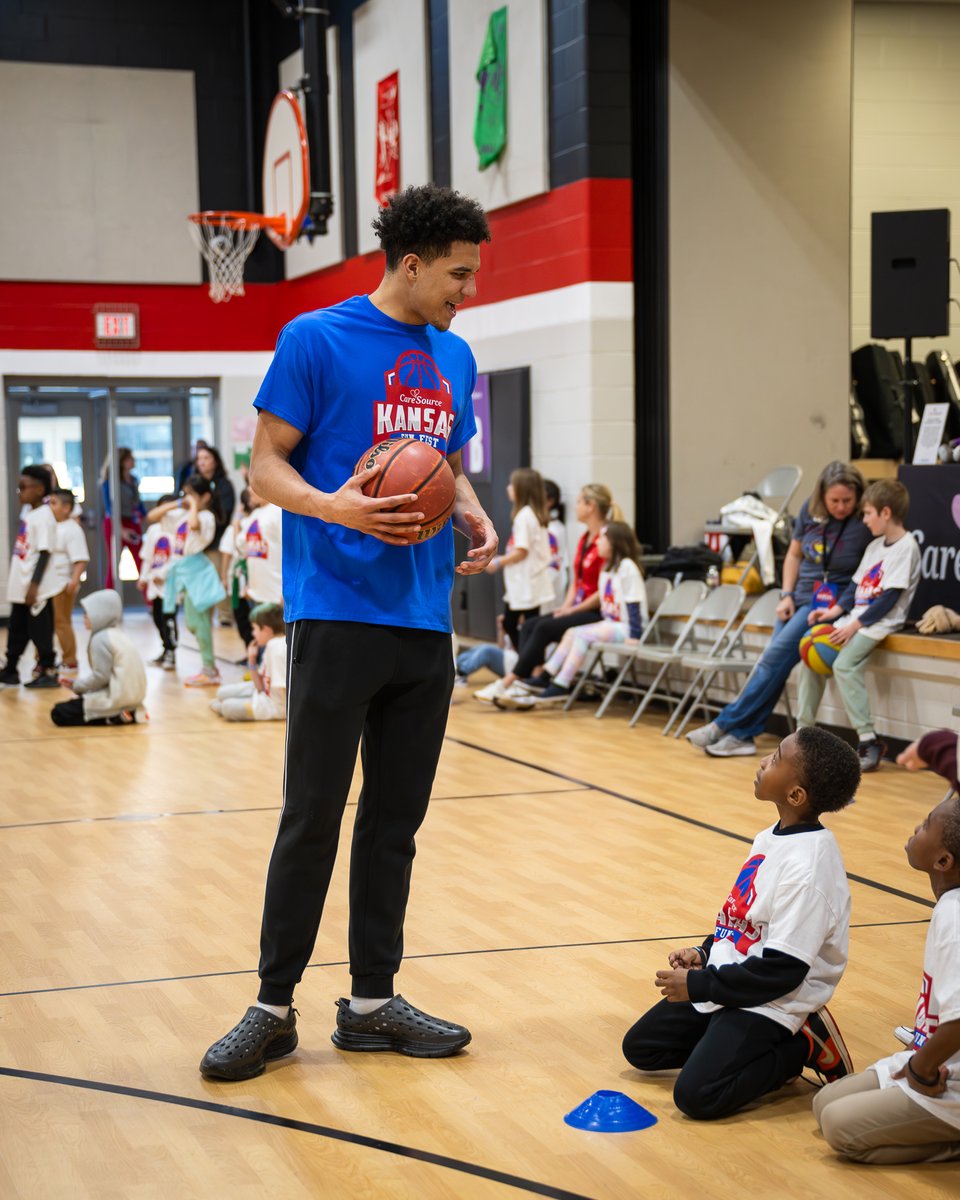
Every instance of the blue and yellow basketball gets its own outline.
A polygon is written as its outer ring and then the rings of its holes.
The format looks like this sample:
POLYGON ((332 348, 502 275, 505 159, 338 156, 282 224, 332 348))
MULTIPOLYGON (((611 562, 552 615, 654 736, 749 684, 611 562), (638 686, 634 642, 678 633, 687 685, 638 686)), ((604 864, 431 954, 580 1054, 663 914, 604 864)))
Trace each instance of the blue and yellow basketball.
POLYGON ((834 662, 840 649, 832 644, 829 639, 834 628, 832 624, 821 623, 816 625, 801 639, 799 648, 802 661, 805 665, 818 674, 826 676, 832 675, 834 662))

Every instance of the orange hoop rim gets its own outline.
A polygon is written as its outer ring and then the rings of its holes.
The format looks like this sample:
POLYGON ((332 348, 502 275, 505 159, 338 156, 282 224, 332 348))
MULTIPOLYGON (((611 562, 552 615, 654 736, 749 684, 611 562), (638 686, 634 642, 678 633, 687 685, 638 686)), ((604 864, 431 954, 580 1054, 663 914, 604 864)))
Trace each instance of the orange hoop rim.
POLYGON ((271 230, 281 234, 285 231, 287 223, 285 217, 237 210, 208 210, 189 214, 187 219, 199 226, 225 226, 231 229, 256 228, 271 230))

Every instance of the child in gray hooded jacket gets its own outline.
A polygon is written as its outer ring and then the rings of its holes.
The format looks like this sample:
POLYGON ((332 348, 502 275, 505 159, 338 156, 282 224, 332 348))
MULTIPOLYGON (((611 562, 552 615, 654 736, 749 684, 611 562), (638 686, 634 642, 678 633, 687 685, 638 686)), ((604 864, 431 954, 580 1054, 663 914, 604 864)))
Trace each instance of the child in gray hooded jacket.
POLYGON ((122 601, 114 590, 100 590, 81 599, 85 625, 92 632, 87 650, 91 670, 75 680, 62 680, 61 685, 74 693, 77 698, 55 704, 50 718, 59 726, 132 724, 145 715, 141 708, 146 692, 146 674, 140 655, 130 638, 119 628, 122 617, 122 601))

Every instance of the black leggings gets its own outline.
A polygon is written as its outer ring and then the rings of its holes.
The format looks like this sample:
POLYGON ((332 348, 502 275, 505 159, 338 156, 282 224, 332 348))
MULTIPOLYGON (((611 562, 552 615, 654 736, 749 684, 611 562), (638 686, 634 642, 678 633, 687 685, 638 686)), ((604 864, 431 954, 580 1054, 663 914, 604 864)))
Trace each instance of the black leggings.
POLYGON ((539 608, 524 610, 515 610, 507 606, 504 613, 504 633, 510 640, 510 644, 515 648, 519 646, 520 631, 539 616, 539 608))
POLYGON ((288 626, 287 740, 283 810, 267 876, 261 938, 259 1001, 269 1004, 288 1005, 313 950, 338 847, 340 827, 360 745, 363 781, 353 833, 350 867, 349 953, 354 996, 375 998, 392 996, 403 949, 403 927, 417 832, 427 809, 448 716, 454 672, 449 633, 344 622, 300 620, 288 626))
POLYGON ((559 641, 566 630, 572 627, 595 623, 601 619, 599 607, 557 618, 549 615, 537 616, 525 622, 520 632, 519 643, 513 642, 520 654, 513 672, 519 678, 526 678, 530 676, 534 668, 543 665, 546 657, 546 650, 550 645, 559 641))
POLYGON ((135 721, 124 721, 118 717, 85 719, 83 701, 80 697, 74 699, 57 703, 51 711, 51 718, 54 724, 61 727, 86 726, 125 725, 135 723, 135 721))
POLYGON ((153 599, 151 609, 154 623, 161 638, 164 652, 176 652, 178 637, 176 613, 163 613, 163 597, 159 596, 153 599))
POLYGON ((31 607, 24 603, 12 603, 8 626, 6 670, 16 672, 19 661, 31 640, 34 644, 40 669, 46 671, 54 669, 56 661, 54 646, 54 614, 52 601, 46 599, 40 612, 35 615, 31 611, 31 607))
POLYGON ((808 1052, 807 1038, 800 1032, 793 1034, 786 1027, 762 1015, 727 1007, 708 1014, 700 1013, 691 1003, 663 1000, 647 1012, 625 1035, 622 1052, 634 1067, 647 1071, 681 1068, 674 1087, 674 1101, 681 1111, 693 1119, 708 1120, 726 1117, 761 1096, 776 1089, 801 1072, 808 1052))

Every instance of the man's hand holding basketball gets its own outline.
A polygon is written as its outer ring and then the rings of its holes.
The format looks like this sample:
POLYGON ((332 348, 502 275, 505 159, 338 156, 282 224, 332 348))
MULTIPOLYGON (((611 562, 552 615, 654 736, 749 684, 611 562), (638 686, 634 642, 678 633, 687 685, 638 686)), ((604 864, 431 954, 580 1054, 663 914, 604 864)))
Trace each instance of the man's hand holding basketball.
POLYGON ((377 464, 348 478, 336 492, 324 494, 316 515, 328 523, 334 523, 369 534, 390 545, 407 546, 414 541, 424 514, 417 512, 398 513, 391 510, 399 506, 417 501, 416 494, 368 497, 362 493, 363 486, 377 475, 382 468, 377 464))
POLYGON ((689 994, 687 988, 686 980, 688 969, 674 969, 669 971, 657 971, 655 984, 660 990, 662 995, 670 1002, 689 1001, 689 994))

